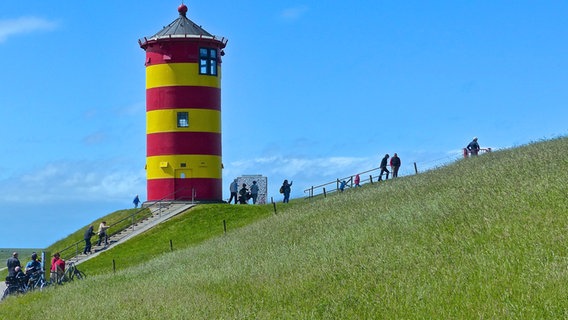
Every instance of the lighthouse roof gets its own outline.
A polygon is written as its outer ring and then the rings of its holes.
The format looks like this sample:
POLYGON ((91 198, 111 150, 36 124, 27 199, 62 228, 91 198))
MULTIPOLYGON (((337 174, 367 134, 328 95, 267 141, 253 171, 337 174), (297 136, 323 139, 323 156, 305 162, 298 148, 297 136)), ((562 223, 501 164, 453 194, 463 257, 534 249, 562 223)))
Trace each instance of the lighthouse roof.
POLYGON ((220 39, 217 38, 195 23, 186 17, 188 9, 186 5, 183 4, 178 7, 179 17, 157 33, 148 38, 140 39, 139 42, 142 47, 146 46, 150 42, 162 39, 185 38, 193 38, 210 39, 214 41, 219 41, 224 48, 228 40, 224 37, 220 39))
POLYGON ((186 5, 183 4, 178 7, 179 17, 161 30, 157 33, 148 39, 155 39, 177 37, 181 36, 186 37, 190 36, 209 37, 214 38, 214 36, 208 32, 199 25, 188 19, 186 15, 188 10, 186 5))

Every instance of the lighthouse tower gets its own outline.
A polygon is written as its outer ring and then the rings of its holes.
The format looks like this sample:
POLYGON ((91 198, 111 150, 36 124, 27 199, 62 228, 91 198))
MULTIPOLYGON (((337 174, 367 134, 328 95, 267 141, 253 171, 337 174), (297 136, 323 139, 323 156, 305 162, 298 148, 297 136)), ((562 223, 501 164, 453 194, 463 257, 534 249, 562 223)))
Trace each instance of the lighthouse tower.
POLYGON ((221 57, 227 42, 225 38, 218 39, 187 18, 188 7, 183 4, 178 7, 179 17, 153 36, 139 40, 140 47, 146 51, 146 81, 147 157, 146 161, 147 181, 147 201, 156 201, 164 199, 186 201, 190 200, 215 202, 222 201, 221 91, 221 57))

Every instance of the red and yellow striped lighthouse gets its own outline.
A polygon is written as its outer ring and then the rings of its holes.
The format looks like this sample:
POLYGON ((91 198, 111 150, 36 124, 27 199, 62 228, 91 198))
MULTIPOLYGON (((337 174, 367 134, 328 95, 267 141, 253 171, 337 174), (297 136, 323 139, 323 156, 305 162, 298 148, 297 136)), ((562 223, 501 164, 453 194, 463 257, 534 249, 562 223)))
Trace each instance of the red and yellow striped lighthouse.
POLYGON ((188 7, 183 4, 178 7, 179 17, 155 35, 139 41, 140 47, 146 51, 146 81, 147 157, 146 161, 148 201, 156 201, 164 199, 185 201, 189 200, 204 201, 222 201, 221 94, 221 57, 227 42, 225 38, 218 39, 187 18, 188 7))

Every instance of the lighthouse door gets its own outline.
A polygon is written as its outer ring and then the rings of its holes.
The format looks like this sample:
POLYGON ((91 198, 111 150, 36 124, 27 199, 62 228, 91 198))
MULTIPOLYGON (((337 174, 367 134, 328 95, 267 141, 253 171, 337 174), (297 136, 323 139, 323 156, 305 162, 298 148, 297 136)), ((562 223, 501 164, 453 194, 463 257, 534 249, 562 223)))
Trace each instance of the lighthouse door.
POLYGON ((175 198, 177 200, 192 200, 192 192, 193 187, 192 182, 192 170, 187 168, 183 168, 185 169, 180 169, 176 170, 175 175, 175 184, 174 188, 176 193, 175 198))

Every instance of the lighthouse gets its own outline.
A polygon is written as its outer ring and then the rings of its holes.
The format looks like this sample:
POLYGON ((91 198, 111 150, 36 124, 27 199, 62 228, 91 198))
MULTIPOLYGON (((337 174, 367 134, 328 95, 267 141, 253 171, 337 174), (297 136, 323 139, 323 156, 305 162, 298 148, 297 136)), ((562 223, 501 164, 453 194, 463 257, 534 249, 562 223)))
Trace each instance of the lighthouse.
POLYGON ((146 53, 145 61, 146 73, 146 128, 147 150, 146 154, 147 198, 149 202, 163 200, 217 202, 222 200, 221 80, 221 60, 227 39, 214 36, 187 18, 188 7, 183 4, 178 7, 179 17, 153 36, 139 40, 139 45, 146 53))

